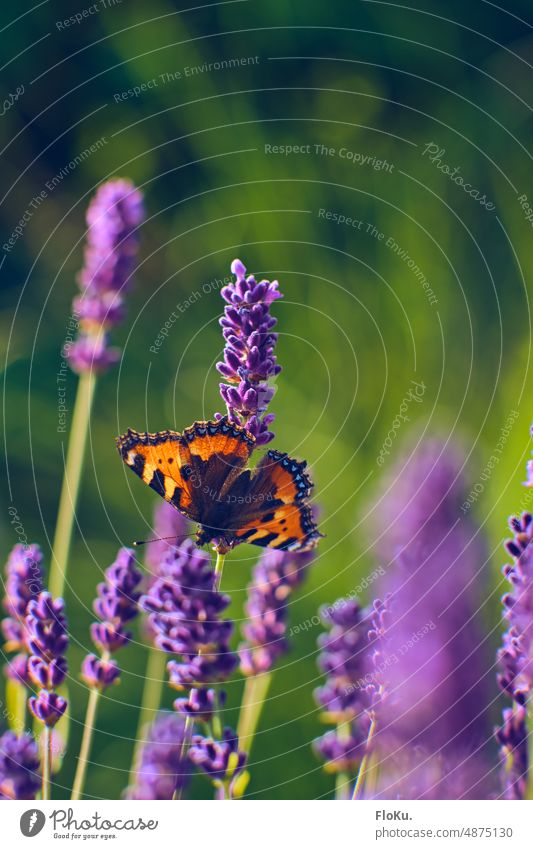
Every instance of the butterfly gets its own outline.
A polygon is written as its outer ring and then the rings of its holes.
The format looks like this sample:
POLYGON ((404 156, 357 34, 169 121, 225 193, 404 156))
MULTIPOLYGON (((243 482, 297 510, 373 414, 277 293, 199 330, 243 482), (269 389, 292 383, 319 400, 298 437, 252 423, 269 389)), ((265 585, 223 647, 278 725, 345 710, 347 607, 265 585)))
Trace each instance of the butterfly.
POLYGON ((297 461, 276 450, 269 450, 253 469, 246 467, 255 443, 255 438, 239 425, 224 417, 219 420, 195 422, 181 433, 169 430, 156 433, 140 433, 130 429, 116 440, 119 453, 126 464, 149 486, 180 512, 199 525, 195 541, 200 547, 215 539, 219 551, 227 551, 242 542, 287 551, 306 551, 315 547, 322 535, 318 531, 307 502, 313 484, 305 471, 306 463, 297 461))

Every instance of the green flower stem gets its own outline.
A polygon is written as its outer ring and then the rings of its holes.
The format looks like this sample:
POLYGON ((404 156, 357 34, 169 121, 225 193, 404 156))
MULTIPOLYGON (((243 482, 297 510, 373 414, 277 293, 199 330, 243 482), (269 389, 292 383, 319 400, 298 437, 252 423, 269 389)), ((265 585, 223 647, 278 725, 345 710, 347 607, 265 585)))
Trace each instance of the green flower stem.
MULTIPOLYGON (((350 778, 347 772, 343 771, 337 774, 335 792, 335 798, 338 800, 346 800, 350 799, 350 778)), ((351 735, 350 722, 344 721, 337 724, 337 735, 340 740, 344 740, 349 739, 351 735)))
POLYGON ((6 710, 9 726, 18 736, 24 732, 26 724, 26 712, 28 697, 29 694, 26 685, 15 679, 7 677, 5 684, 6 710))
MULTIPOLYGON (((190 745, 194 723, 194 718, 188 713, 185 722, 183 741, 181 747, 178 763, 183 764, 185 760, 185 756, 190 745)), ((214 590, 219 591, 222 577, 226 554, 217 550, 217 554, 214 572, 215 576, 214 585, 214 590)), ((182 785, 173 795, 173 800, 181 800, 183 789, 182 785)))
POLYGON ((376 730, 376 719, 375 714, 373 711, 370 726, 366 742, 364 755, 361 762, 352 797, 352 800, 359 800, 363 791, 367 775, 370 756, 371 743, 376 730))
POLYGON ((61 597, 64 592, 68 560, 84 458, 92 406, 96 383, 96 377, 93 371, 82 373, 79 380, 71 427, 53 545, 49 583, 49 589, 54 597, 61 597))
POLYGON ((130 772, 130 785, 134 780, 134 775, 137 759, 147 727, 152 722, 160 707, 167 659, 166 652, 151 646, 148 657, 145 674, 145 680, 142 700, 137 729, 136 739, 130 772))
POLYGON ((50 785, 52 762, 52 732, 50 727, 44 725, 43 738, 42 767, 42 800, 48 800, 51 798, 50 791, 50 785))
POLYGON ((252 746, 254 737, 271 681, 273 675, 269 672, 247 677, 245 684, 239 717, 237 730, 240 748, 249 756, 252 746))
MULTIPOLYGON (((86 774, 91 748, 96 719, 97 709, 101 692, 99 688, 93 687, 90 692, 83 733, 71 797, 72 801, 79 800, 83 792, 86 774)), ((105 651, 102 654, 102 660, 106 663, 110 658, 109 652, 105 651)))
POLYGON ((215 576, 214 589, 218 592, 220 588, 225 560, 227 554, 217 551, 217 554, 215 566, 215 576))
MULTIPOLYGON (((186 715, 183 737, 178 762, 179 768, 181 771, 182 766, 185 766, 185 757, 191 742, 194 721, 190 713, 186 715)), ((181 800, 183 792, 183 781, 175 791, 173 795, 173 800, 181 800)))

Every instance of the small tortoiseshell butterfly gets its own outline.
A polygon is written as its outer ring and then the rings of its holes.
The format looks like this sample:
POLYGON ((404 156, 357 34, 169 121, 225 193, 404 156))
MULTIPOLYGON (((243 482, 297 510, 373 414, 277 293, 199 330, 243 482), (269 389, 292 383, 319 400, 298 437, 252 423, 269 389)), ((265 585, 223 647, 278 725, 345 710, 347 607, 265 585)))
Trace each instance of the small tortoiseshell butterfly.
POLYGON ((195 540, 200 547, 216 538, 220 550, 229 550, 241 542, 288 551, 305 551, 315 547, 321 535, 318 531, 306 501, 313 485, 304 470, 306 463, 297 461, 278 451, 269 450, 254 468, 245 468, 254 447, 255 439, 242 427, 224 417, 217 421, 197 421, 181 433, 168 430, 153 434, 129 430, 117 440, 117 447, 125 463, 149 486, 184 515, 200 524, 195 540))

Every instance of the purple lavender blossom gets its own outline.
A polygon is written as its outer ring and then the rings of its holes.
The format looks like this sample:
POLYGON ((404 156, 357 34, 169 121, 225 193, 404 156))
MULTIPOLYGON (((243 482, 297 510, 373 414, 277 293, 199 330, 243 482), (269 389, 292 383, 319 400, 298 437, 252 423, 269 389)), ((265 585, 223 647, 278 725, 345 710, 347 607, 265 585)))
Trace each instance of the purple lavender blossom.
POLYGON ((529 763, 528 748, 527 713, 526 708, 516 703, 513 708, 509 707, 503 710, 503 724, 496 731, 496 738, 500 746, 500 756, 502 767, 502 773, 505 798, 513 800, 522 800, 526 798, 529 763))
POLYGON ((51 728, 61 718, 67 707, 66 700, 54 692, 65 680, 68 669, 65 655, 68 645, 63 599, 53 599, 50 593, 42 591, 36 599, 31 599, 28 604, 26 619, 26 638, 28 650, 31 654, 28 663, 28 671, 31 681, 40 688, 38 694, 29 699, 29 707, 35 717, 51 728))
POLYGON ((211 721, 218 708, 222 706, 225 702, 225 692, 221 690, 218 694, 215 689, 202 687, 190 690, 187 698, 176 699, 174 703, 174 709, 178 712, 189 716, 194 720, 200 720, 207 723, 211 721))
MULTIPOLYGON (((385 761, 379 759, 379 748, 376 755, 376 760, 379 771, 379 781, 372 793, 364 793, 361 798, 387 800, 447 800, 480 799, 486 791, 487 778, 481 778, 477 764, 472 757, 460 757, 457 753, 446 756, 439 753, 429 752, 424 748, 414 745, 408 750, 399 748, 391 758, 385 761)), ((492 770, 492 764, 487 764, 488 772, 492 770)), ((491 791, 489 798, 493 798, 494 791, 491 791)))
POLYGON ((237 279, 222 289, 221 294, 227 304, 220 322, 225 340, 224 361, 217 363, 217 368, 228 383, 220 383, 221 398, 226 403, 229 420, 244 426, 255 437, 257 446, 268 444, 275 436, 269 429, 275 415, 265 413, 274 395, 274 387, 268 382, 282 370, 276 362, 274 351, 278 334, 271 332, 278 321, 269 313, 272 303, 282 296, 278 289, 278 283, 265 280, 258 283, 252 275, 246 277, 246 267, 237 259, 231 264, 231 270, 237 279))
POLYGON ((222 741, 217 741, 212 738, 199 735, 193 735, 192 744, 189 750, 189 760, 203 771, 216 783, 235 778, 243 769, 246 763, 247 756, 244 752, 239 751, 237 735, 229 728, 224 728, 222 741))
POLYGON ((503 571, 511 586, 512 590, 503 596, 504 617, 510 626, 503 636, 503 645, 497 654, 500 670, 498 677, 499 687, 514 701, 514 707, 505 709, 503 713, 503 724, 495 733, 500 746, 500 753, 505 794, 508 799, 525 798, 528 771, 527 720, 526 707, 533 691, 533 545, 533 515, 524 512, 521 517, 511 517, 510 526, 514 536, 506 542, 506 548, 513 558, 513 563, 505 566, 503 571))
POLYGON ((108 332, 124 318, 124 301, 123 294, 129 286, 135 265, 138 243, 138 229, 144 218, 142 195, 128 179, 112 179, 100 186, 89 206, 87 213, 87 245, 85 251, 85 264, 79 276, 80 295, 74 299, 73 311, 80 324, 80 336, 66 351, 72 369, 79 373, 90 371, 104 372, 119 359, 120 353, 118 349, 109 347, 108 332))
POLYGON ((65 712, 67 707, 67 700, 55 692, 43 689, 39 691, 36 697, 31 697, 28 702, 31 711, 35 717, 37 719, 48 727, 52 727, 61 719, 65 712))
POLYGON ((30 734, 24 734, 18 737, 13 731, 6 731, 0 738, 0 799, 21 800, 33 800, 41 787, 39 750, 36 742, 30 734))
POLYGON ((160 576, 141 599, 140 605, 149 615, 149 624, 155 636, 156 645, 164 651, 181 656, 179 660, 169 661, 168 668, 171 685, 178 689, 196 688, 227 679, 238 663, 237 656, 230 650, 229 642, 233 629, 233 622, 219 618, 230 602, 230 598, 219 592, 216 586, 216 577, 211 565, 209 555, 197 548, 191 540, 185 540, 170 553, 160 567, 160 576))
POLYGON ((120 676, 120 668, 117 663, 113 658, 103 658, 91 653, 83 659, 81 670, 81 678, 88 686, 96 688, 102 691, 111 686, 119 680, 120 676))
POLYGON ((7 675, 13 679, 28 683, 25 618, 29 601, 40 593, 43 587, 43 573, 42 569, 43 557, 41 550, 37 545, 28 545, 18 544, 12 550, 8 559, 5 570, 6 574, 5 595, 3 606, 7 616, 2 622, 2 631, 6 642, 4 647, 7 652, 19 652, 8 664, 5 670, 7 675))
POLYGON ((101 653, 101 657, 91 654, 86 657, 82 666, 82 677, 89 686, 103 690, 117 681, 120 675, 120 669, 110 655, 123 647, 131 640, 132 633, 124 626, 137 615, 139 595, 138 586, 142 579, 142 573, 136 568, 134 553, 130 548, 120 548, 115 561, 105 572, 106 580, 97 586, 97 598, 94 603, 93 608, 100 621, 91 624, 91 636, 94 643, 101 653))
POLYGON ((246 641, 239 646, 241 670, 245 675, 254 675, 269 671, 277 660, 289 648, 286 638, 289 596, 304 579, 309 565, 315 555, 314 551, 299 553, 283 552, 265 548, 254 569, 251 583, 248 588, 248 599, 246 605, 247 620, 241 631, 246 641))
POLYGON ((319 668, 326 676, 326 684, 315 691, 315 700, 324 709, 323 720, 337 727, 330 731, 314 742, 315 751, 326 763, 326 769, 331 772, 344 772, 355 773, 362 757, 371 722, 370 715, 371 700, 369 693, 373 680, 372 658, 368 636, 371 623, 369 612, 362 609, 355 599, 341 598, 330 606, 321 609, 322 620, 329 630, 318 638, 318 644, 320 649, 319 668))
POLYGON ((180 716, 170 712, 161 712, 150 726, 147 737, 142 746, 135 769, 135 783, 127 792, 127 798, 141 800, 171 800, 175 791, 182 788, 187 779, 186 762, 182 757, 182 750, 184 742, 185 720, 180 716))
POLYGON ((388 792, 409 799, 410 773, 419 767, 422 776, 424 763, 439 759, 448 772, 435 787, 416 790, 425 798, 434 798, 454 770, 462 772, 452 783, 463 788, 465 798, 487 798, 492 795, 489 709, 492 698, 487 640, 477 612, 482 594, 482 569, 487 560, 485 543, 472 518, 461 510, 467 491, 461 472, 463 459, 455 447, 429 439, 394 467, 383 483, 384 494, 376 508, 376 551, 386 571, 380 588, 391 596, 386 648, 380 663, 385 665, 388 688, 387 698, 380 707, 379 756, 381 781, 376 796, 389 799, 388 792), (402 763, 408 764, 404 789, 399 772, 402 763))
POLYGON ((329 773, 343 773, 354 774, 359 766, 364 750, 364 740, 360 733, 352 726, 348 726, 346 736, 342 735, 338 729, 331 729, 313 742, 313 747, 316 753, 324 762, 324 769, 329 773))

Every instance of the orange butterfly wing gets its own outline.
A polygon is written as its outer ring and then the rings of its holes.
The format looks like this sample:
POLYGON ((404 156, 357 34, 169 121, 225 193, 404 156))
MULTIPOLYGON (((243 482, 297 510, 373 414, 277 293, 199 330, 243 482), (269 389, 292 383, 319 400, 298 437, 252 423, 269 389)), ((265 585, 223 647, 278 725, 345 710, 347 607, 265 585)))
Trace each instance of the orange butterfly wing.
POLYGON ((192 492, 192 488, 188 479, 186 457, 181 433, 171 431, 166 431, 155 433, 138 432, 129 428, 128 431, 116 440, 118 449, 124 461, 143 481, 173 506, 194 521, 198 520, 192 492))
POLYGON ((117 447, 125 463, 148 485, 174 507, 194 521, 204 522, 209 512, 216 508, 216 495, 240 473, 246 463, 253 447, 254 439, 241 428, 222 419, 218 421, 199 421, 185 429, 183 434, 173 431, 164 431, 156 433, 139 433, 131 429, 117 439, 117 447))
POLYGON ((297 461, 278 451, 268 451, 253 472, 242 472, 241 479, 228 491, 228 497, 236 499, 231 535, 237 542, 246 542, 260 546, 292 551, 306 551, 315 547, 322 535, 318 531, 309 506, 306 502, 313 485, 305 471, 306 463, 297 461))

